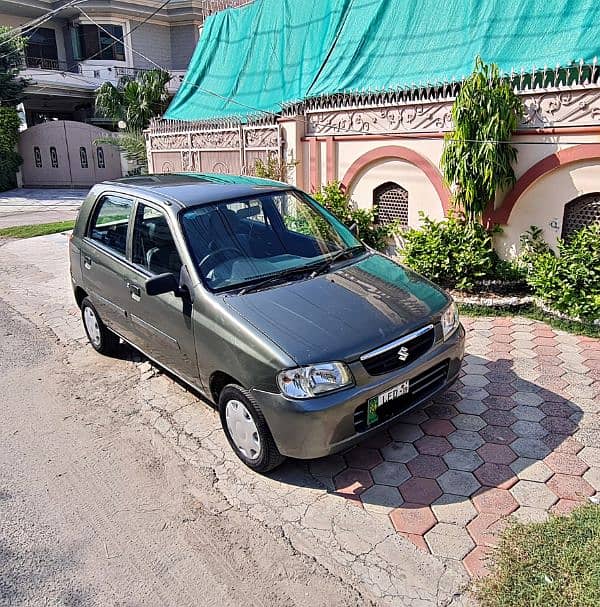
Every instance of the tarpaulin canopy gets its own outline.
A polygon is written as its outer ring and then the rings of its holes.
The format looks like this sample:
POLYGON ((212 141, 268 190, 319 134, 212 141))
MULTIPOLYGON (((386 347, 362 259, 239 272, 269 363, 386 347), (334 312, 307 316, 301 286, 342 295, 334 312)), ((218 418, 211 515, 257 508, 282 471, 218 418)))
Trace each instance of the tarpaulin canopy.
POLYGON ((310 97, 347 91, 384 90, 453 81, 469 74, 478 54, 487 62, 495 62, 505 71, 570 65, 581 60, 588 62, 600 54, 600 0, 256 0, 245 7, 225 10, 208 17, 185 78, 165 117, 183 120, 200 120, 280 111, 282 105, 310 97))

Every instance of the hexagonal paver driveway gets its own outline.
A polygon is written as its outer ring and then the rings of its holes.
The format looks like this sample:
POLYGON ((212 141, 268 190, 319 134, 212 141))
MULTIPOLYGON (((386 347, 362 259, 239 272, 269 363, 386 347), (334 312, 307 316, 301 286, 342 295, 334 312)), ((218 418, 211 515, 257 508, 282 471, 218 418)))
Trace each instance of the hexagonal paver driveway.
POLYGON ((545 520, 549 512, 565 514, 600 490, 600 341, 556 331, 541 323, 523 318, 464 318, 468 352, 458 383, 422 410, 405 417, 400 422, 343 454, 309 463, 312 473, 334 487, 337 494, 377 515, 387 515, 395 530, 414 544, 440 558, 461 561, 470 575, 484 575, 487 555, 511 517, 524 522, 545 520))

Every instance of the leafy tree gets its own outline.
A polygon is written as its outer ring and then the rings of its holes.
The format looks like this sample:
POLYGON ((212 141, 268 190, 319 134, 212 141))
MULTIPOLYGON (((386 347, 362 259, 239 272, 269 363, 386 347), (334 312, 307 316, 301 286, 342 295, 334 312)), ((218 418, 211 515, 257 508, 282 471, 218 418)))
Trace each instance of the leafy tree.
POLYGON ((14 107, 23 100, 23 92, 28 83, 25 79, 21 78, 18 74, 23 65, 23 59, 26 42, 24 37, 16 35, 15 30, 6 26, 0 26, 0 105, 5 106, 14 107))
POLYGON ((110 119, 115 122, 124 121, 128 132, 140 132, 148 127, 151 119, 162 114, 166 109, 169 101, 169 97, 166 87, 171 77, 168 72, 157 69, 145 72, 136 79, 125 78, 116 86, 108 82, 103 83, 96 92, 95 105, 97 113, 110 119))
POLYGON ((455 205, 460 208, 469 222, 478 221, 498 190, 510 187, 516 182, 512 166, 517 158, 517 149, 509 141, 524 112, 522 103, 508 82, 502 79, 497 65, 485 63, 477 56, 473 74, 464 82, 452 108, 454 131, 446 134, 441 164, 446 181, 456 188, 453 196, 455 205))
POLYGON ((142 131, 147 128, 152 118, 159 116, 165 111, 169 101, 169 95, 166 87, 171 77, 168 72, 158 69, 145 72, 136 79, 128 78, 122 79, 117 86, 107 82, 102 85, 96 92, 95 104, 97 113, 111 119, 115 122, 124 121, 126 125, 125 130, 113 136, 99 139, 94 143, 105 143, 116 145, 125 155, 127 159, 141 165, 144 170, 147 166, 146 144, 142 131))
POLYGON ((16 108, 17 104, 22 100, 27 81, 17 75, 23 63, 23 54, 26 43, 24 38, 15 34, 15 30, 4 26, 0 26, 0 192, 16 187, 16 173, 22 161, 21 157, 15 151, 18 140, 20 121, 16 108))

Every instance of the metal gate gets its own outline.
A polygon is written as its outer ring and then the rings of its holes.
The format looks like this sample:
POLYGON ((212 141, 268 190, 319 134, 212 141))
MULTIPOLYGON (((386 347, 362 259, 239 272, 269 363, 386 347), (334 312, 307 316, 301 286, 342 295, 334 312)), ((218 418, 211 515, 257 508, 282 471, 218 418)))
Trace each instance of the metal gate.
POLYGON ((108 131, 85 123, 70 121, 50 121, 32 127, 22 132, 19 141, 19 152, 23 159, 21 170, 24 187, 57 186, 89 186, 102 181, 121 178, 122 172, 119 149, 109 144, 95 145, 94 141, 101 137, 110 136, 108 131))
POLYGON ((165 173, 182 171, 237 174, 253 174, 257 160, 267 161, 269 157, 274 157, 280 162, 284 145, 280 127, 275 121, 264 120, 254 123, 242 124, 233 120, 224 120, 207 123, 184 122, 169 120, 154 120, 147 133, 147 148, 150 172, 165 173))

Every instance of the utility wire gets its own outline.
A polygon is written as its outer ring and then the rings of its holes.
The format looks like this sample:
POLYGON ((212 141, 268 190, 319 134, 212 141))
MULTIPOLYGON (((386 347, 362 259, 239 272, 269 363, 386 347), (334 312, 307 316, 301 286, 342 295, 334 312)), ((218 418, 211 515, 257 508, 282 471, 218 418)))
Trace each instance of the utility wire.
MULTIPOLYGON (((90 0, 71 0, 71 1, 36 18, 24 24, 13 29, 18 30, 18 33, 5 40, 0 41, 0 46, 10 43, 13 40, 32 30, 39 28, 44 23, 63 10, 89 1, 90 0)), ((13 50, 0 56, 0 60, 6 57, 20 51, 13 50)))
MULTIPOLYGON (((440 140, 439 136, 420 134, 389 133, 384 131, 377 131, 370 133, 354 129, 337 127, 328 124, 313 122, 312 125, 325 126, 335 129, 340 134, 354 134, 359 135, 374 134, 386 138, 417 140, 440 140)), ((249 110, 256 114, 262 114, 270 117, 281 118, 278 113, 254 107, 238 101, 231 97, 227 97, 196 84, 184 78, 179 86, 188 85, 206 94, 211 95, 249 110)), ((111 46, 118 43, 122 44, 134 53, 153 65, 158 69, 169 72, 166 68, 125 42, 125 35, 122 41, 97 22, 79 6, 75 6, 89 21, 114 40, 111 46)), ((461 140, 469 143, 490 144, 498 145, 502 144, 525 145, 555 145, 557 141, 530 141, 516 142, 512 140, 490 140, 469 139, 461 140)), ((130 30, 129 35, 154 15, 172 0, 168 0, 142 22, 130 30)), ((568 144, 587 145, 597 145, 598 142, 582 141, 583 142, 572 141, 568 144)), ((296 117, 306 125, 312 124, 306 118, 296 117)), ((459 141, 452 139, 445 139, 449 141, 459 141)), ((549 136, 556 137, 558 133, 549 136)))
MULTIPOLYGON (((122 40, 116 37, 111 34, 97 23, 85 12, 84 16, 108 35, 115 40, 108 46, 99 50, 85 59, 87 61, 95 58, 100 54, 113 47, 118 43, 129 48, 133 48, 126 44, 124 40, 140 27, 146 23, 168 4, 174 0, 165 0, 162 4, 124 35, 122 40)), ((80 81, 86 84, 90 84, 90 82, 81 77, 76 76, 75 73, 69 71, 70 68, 77 67, 80 62, 76 62, 67 65, 66 70, 59 70, 63 77, 67 76, 80 81)), ((36 89, 36 94, 53 87, 49 84, 36 89)), ((89 0, 74 0, 77 2, 85 2, 89 0)))

